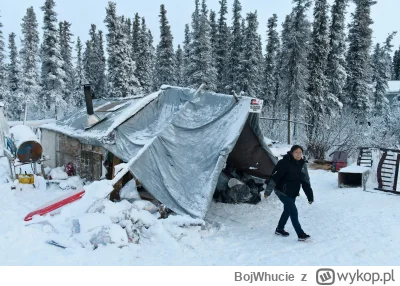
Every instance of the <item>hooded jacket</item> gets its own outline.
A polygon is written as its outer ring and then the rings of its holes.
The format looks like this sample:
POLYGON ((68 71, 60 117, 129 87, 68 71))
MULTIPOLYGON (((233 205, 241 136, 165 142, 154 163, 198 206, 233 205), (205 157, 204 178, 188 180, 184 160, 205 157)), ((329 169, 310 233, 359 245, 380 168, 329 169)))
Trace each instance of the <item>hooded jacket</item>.
POLYGON ((307 197, 308 201, 313 202, 314 198, 306 163, 303 159, 299 160, 295 160, 289 151, 277 164, 274 169, 270 180, 268 183, 265 193, 269 196, 274 189, 287 196, 294 198, 298 196, 300 191, 300 186, 302 187, 307 197))

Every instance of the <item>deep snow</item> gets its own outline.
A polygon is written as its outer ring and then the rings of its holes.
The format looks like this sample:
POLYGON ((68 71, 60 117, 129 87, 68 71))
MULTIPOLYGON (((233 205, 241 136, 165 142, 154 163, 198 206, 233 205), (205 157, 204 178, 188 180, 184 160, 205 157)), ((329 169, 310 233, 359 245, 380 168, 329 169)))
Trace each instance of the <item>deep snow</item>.
MULTIPOLYGON (((373 190, 373 181, 369 185, 367 191, 363 192, 361 188, 337 189, 337 173, 319 170, 310 170, 311 181, 315 194, 315 201, 312 205, 308 204, 303 192, 297 200, 300 221, 304 230, 311 235, 312 240, 308 242, 298 242, 289 219, 286 229, 291 235, 285 238, 275 235, 274 230, 282 210, 282 205, 274 194, 257 205, 240 204, 236 205, 213 203, 206 217, 204 226, 178 227, 183 217, 170 217, 165 220, 153 220, 154 227, 150 228, 149 236, 141 239, 139 244, 129 243, 126 247, 119 248, 115 245, 100 246, 95 250, 77 247, 63 249, 44 243, 48 239, 64 241, 68 238, 62 228, 58 229, 60 233, 56 234, 49 225, 33 225, 27 226, 23 219, 26 214, 41 205, 69 191, 60 189, 57 185, 50 185, 45 192, 30 188, 11 190, 9 182, 0 186, 0 265, 400 265, 400 211, 400 196, 392 195, 373 190)), ((0 158, 0 173, 8 172, 6 158, 0 158)), ((278 153, 286 154, 285 147, 277 148, 278 153)))

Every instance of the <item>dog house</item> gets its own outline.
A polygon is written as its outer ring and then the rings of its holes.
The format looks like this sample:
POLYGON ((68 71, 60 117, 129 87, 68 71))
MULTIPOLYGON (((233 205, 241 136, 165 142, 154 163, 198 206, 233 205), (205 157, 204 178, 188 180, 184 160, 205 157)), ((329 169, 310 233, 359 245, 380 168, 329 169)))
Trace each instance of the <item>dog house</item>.
POLYGON ((339 171, 338 176, 338 184, 339 188, 353 188, 362 187, 365 192, 366 188, 366 183, 368 179, 370 170, 371 169, 366 167, 360 166, 350 166, 343 168, 339 171))

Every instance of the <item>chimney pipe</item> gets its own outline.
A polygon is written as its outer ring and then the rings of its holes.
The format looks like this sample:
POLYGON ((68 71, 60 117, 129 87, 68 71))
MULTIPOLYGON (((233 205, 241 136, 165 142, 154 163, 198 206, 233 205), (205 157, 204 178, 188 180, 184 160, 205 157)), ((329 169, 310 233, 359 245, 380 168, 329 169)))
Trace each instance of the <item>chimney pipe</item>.
POLYGON ((85 84, 84 87, 84 92, 86 104, 87 112, 88 115, 93 115, 94 113, 92 100, 91 85, 89 84, 85 84))
POLYGON ((92 99, 91 85, 89 84, 85 84, 84 87, 84 92, 86 104, 87 114, 87 122, 85 128, 86 129, 88 129, 100 122, 101 120, 98 116, 94 114, 93 104, 92 99))

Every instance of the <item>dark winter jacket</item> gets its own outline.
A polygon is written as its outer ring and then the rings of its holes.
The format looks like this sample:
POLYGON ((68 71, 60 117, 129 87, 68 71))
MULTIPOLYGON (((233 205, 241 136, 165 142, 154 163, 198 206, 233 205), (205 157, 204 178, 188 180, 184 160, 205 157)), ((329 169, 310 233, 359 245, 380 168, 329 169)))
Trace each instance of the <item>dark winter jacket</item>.
POLYGON ((274 189, 278 191, 287 196, 294 198, 298 196, 300 190, 300 186, 302 187, 307 197, 308 201, 313 202, 314 199, 307 168, 306 162, 302 159, 298 161, 293 158, 292 154, 289 151, 277 164, 274 169, 272 176, 267 186, 265 193, 268 195, 270 195, 274 189))

